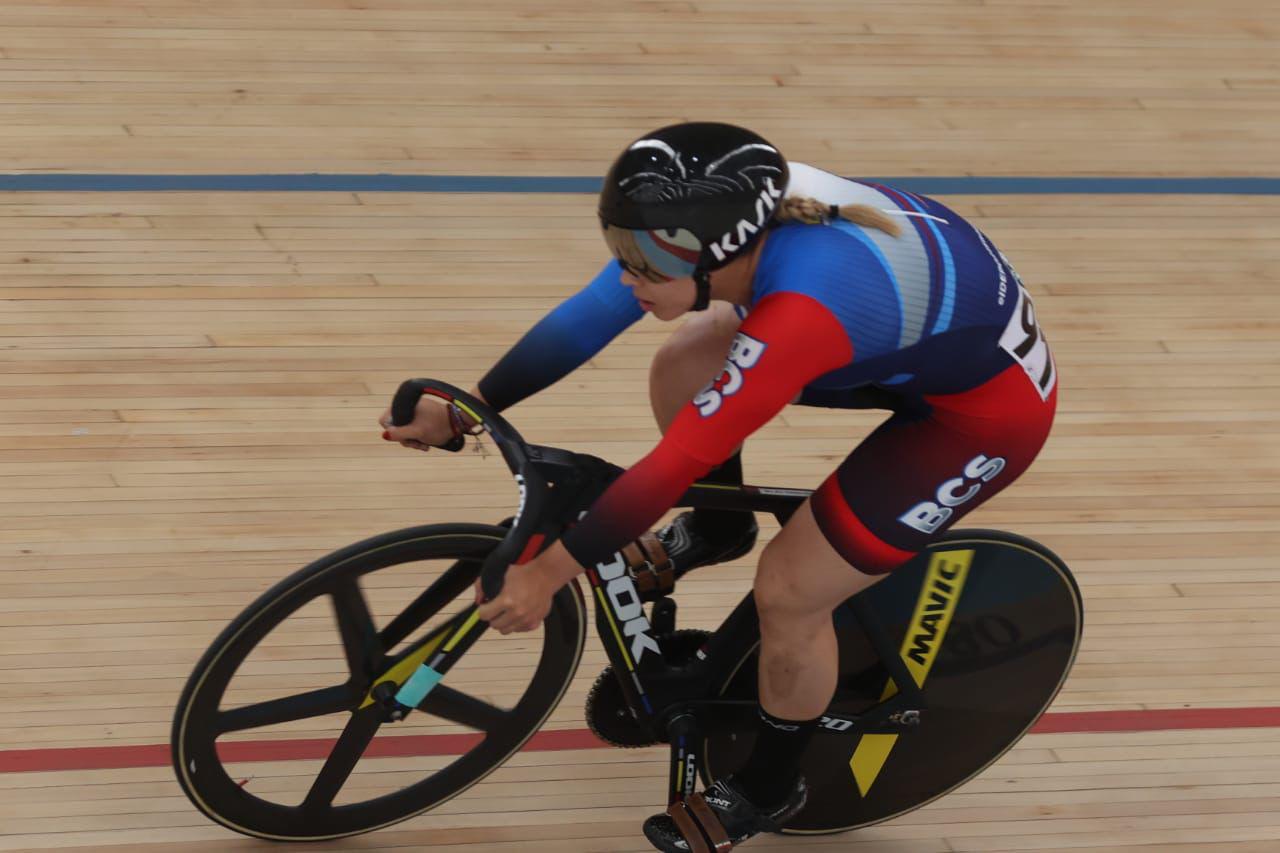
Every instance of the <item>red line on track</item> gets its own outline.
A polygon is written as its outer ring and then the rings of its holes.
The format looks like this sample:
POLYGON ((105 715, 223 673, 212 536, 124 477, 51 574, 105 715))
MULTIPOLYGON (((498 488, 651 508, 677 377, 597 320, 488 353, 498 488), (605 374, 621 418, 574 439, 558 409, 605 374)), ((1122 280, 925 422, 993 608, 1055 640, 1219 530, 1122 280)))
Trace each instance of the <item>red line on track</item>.
MULTIPOLYGON (((1133 711, 1058 712, 1046 714, 1032 730, 1032 734, 1059 733, 1096 733, 1190 729, 1223 729, 1253 727, 1280 727, 1280 707, 1193 709, 1161 709, 1133 711)), ((99 770, 165 766, 171 763, 168 744, 0 750, 0 773, 99 770)), ((223 761, 248 762, 288 761, 326 758, 334 742, 332 738, 228 742, 218 746, 223 761)), ((403 757, 462 754, 481 741, 480 735, 405 735, 375 739, 365 755, 377 757, 403 757)), ((538 732, 525 746, 524 751, 562 751, 607 747, 587 729, 538 732)))

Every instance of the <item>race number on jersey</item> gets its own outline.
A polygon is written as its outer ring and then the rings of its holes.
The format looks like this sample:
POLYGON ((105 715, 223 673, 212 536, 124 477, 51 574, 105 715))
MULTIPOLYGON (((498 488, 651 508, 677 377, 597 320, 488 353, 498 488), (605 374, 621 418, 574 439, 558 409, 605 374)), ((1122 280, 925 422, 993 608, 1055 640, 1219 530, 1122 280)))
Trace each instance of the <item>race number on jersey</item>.
POLYGON ((1018 300, 1012 315, 999 341, 999 346, 1008 352, 1023 368, 1035 386, 1042 399, 1047 399, 1056 382, 1056 371, 1051 353, 1036 319, 1034 306, 1025 288, 1019 286, 1017 290, 1018 300))

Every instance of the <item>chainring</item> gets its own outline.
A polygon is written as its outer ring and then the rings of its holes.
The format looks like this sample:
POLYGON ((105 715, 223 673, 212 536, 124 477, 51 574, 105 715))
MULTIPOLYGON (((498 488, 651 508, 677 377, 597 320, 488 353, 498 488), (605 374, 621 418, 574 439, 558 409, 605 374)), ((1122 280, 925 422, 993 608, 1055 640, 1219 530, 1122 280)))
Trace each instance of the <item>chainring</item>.
MULTIPOLYGON (((588 694, 585 705, 585 717, 590 730, 600 739, 616 747, 635 748, 655 745, 661 742, 648 734, 639 724, 631 710, 612 667, 608 666, 599 675, 588 694)), ((657 638, 665 660, 670 666, 681 666, 692 660, 711 634, 705 630, 683 629, 657 638)))

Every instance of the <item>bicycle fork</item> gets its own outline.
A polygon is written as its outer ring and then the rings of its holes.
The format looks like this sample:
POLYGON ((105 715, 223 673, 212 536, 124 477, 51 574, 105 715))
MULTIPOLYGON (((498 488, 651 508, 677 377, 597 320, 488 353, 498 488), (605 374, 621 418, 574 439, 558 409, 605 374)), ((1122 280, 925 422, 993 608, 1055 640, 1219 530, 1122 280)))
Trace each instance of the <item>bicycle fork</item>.
POLYGON ((423 639, 395 666, 380 676, 362 704, 361 709, 376 704, 382 707, 387 722, 399 722, 419 706, 450 670, 483 634, 489 625, 478 620, 478 607, 473 604, 423 639))

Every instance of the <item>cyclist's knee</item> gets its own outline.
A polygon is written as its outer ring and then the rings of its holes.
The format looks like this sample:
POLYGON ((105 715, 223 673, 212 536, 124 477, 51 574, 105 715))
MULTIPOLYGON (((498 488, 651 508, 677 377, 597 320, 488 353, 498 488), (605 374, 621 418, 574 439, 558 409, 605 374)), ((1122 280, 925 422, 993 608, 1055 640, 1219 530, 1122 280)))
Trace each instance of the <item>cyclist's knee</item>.
POLYGON ((877 582, 885 575, 873 575, 854 569, 845 558, 831 546, 824 536, 810 508, 806 503, 768 544, 761 556, 755 581, 755 597, 763 632, 816 630, 820 625, 830 625, 830 613, 842 602, 877 582))
POLYGON ((682 406, 709 382, 723 366, 729 347, 740 321, 732 305, 718 301, 707 310, 689 319, 664 342, 654 356, 650 369, 650 400, 659 426, 664 430, 682 406))
POLYGON ((797 563, 793 553, 777 544, 779 540, 775 538, 765 548, 759 562, 753 588, 757 609, 763 631, 774 625, 800 623, 823 618, 829 611, 825 601, 817 600, 805 594, 803 585, 797 582, 801 568, 797 563))
POLYGON ((693 372, 711 374, 723 367, 730 343, 741 322, 731 304, 716 301, 708 310, 696 314, 674 331, 659 348, 651 362, 650 377, 667 381, 682 378, 693 372))

